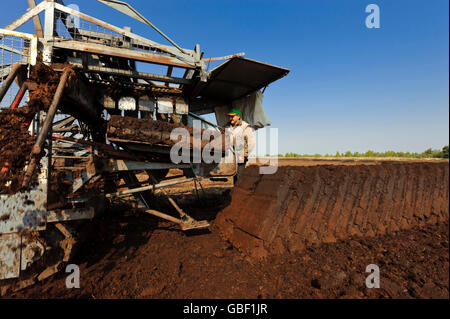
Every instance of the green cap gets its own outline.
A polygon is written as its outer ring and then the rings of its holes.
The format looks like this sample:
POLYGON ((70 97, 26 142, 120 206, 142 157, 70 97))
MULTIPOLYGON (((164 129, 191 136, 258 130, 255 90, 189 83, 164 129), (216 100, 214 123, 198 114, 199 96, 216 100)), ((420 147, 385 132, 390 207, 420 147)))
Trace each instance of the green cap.
POLYGON ((228 113, 226 114, 229 115, 237 115, 241 116, 241 111, 236 108, 232 108, 232 110, 228 113))

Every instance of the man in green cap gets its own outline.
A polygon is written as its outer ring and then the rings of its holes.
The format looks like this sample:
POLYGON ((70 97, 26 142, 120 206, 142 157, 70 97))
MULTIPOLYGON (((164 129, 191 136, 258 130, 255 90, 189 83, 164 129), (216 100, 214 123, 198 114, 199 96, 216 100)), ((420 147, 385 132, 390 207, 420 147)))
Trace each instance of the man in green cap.
POLYGON ((241 176, 245 168, 246 162, 247 164, 249 154, 252 152, 255 146, 255 140, 253 130, 251 126, 246 122, 241 119, 242 115, 240 110, 234 108, 226 115, 229 116, 229 123, 226 127, 228 130, 229 128, 231 145, 234 147, 236 154, 238 162, 238 168, 237 173, 234 178, 234 183, 241 176))

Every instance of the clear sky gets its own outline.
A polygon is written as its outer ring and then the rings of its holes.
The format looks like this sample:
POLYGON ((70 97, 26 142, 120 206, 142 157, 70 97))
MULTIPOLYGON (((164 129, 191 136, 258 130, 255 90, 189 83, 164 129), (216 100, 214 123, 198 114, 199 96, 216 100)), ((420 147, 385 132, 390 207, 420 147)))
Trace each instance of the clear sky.
MULTIPOLYGON (((347 151, 386 150, 421 152, 427 148, 441 148, 449 142, 449 0, 367 0, 166 0, 162 1, 142 0, 127 0, 182 47, 191 48, 198 42, 208 58, 246 51, 246 57, 288 68, 292 71, 288 76, 268 87, 265 93, 264 106, 273 126, 279 129, 279 152, 316 153, 331 153, 347 151), (366 7, 370 2, 380 6, 381 29, 369 29, 365 27, 366 7)), ((167 42, 148 27, 123 15, 93 0, 65 0, 66 5, 73 3, 78 4, 81 11, 119 26, 129 26, 137 33, 161 43, 167 42)), ((0 11, 1 23, 4 27, 27 9, 27 0, 16 0, 8 9, 0 11)), ((32 31, 32 23, 18 30, 32 31)))

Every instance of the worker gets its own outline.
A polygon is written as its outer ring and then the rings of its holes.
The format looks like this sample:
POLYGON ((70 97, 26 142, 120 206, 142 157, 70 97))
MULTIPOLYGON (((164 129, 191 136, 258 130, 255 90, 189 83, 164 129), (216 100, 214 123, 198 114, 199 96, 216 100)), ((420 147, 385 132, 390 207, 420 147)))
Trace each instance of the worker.
POLYGON ((237 179, 242 175, 248 160, 248 156, 253 150, 255 146, 255 139, 253 129, 247 122, 243 121, 241 111, 235 108, 233 108, 227 115, 229 118, 229 123, 226 127, 230 135, 230 140, 231 144, 234 148, 235 152, 237 158, 238 166, 237 172, 234 178, 234 182, 236 183, 237 179))

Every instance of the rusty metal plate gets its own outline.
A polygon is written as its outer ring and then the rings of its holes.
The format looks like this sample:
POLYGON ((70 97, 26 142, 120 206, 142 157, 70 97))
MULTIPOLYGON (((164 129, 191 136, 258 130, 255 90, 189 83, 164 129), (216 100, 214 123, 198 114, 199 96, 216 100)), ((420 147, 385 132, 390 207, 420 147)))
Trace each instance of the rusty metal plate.
POLYGON ((210 77, 204 88, 200 91, 198 95, 204 97, 208 97, 224 101, 233 101, 260 89, 285 76, 289 73, 288 69, 279 67, 253 60, 239 57, 235 57, 225 62, 218 66, 210 72, 210 77))
POLYGON ((33 191, 22 193, 17 193, 13 195, 0 195, 0 234, 5 234, 35 230, 45 230, 45 218, 46 208, 45 210, 46 197, 43 192, 38 190, 39 191, 33 191))
POLYGON ((0 195, 0 234, 6 234, 20 232, 45 230, 46 226, 46 211, 47 195, 46 191, 47 187, 47 175, 48 159, 44 157, 40 160, 41 168, 38 178, 39 183, 34 190, 23 192, 19 192, 12 195, 0 195))
POLYGON ((88 219, 92 219, 95 215, 95 211, 93 207, 87 207, 89 208, 81 209, 72 209, 56 211, 48 211, 47 214, 46 218, 48 223, 55 222, 71 221, 75 220, 88 219))
POLYGON ((12 278, 18 278, 20 271, 20 254, 21 234, 4 234, 0 236, 0 280, 12 278))

